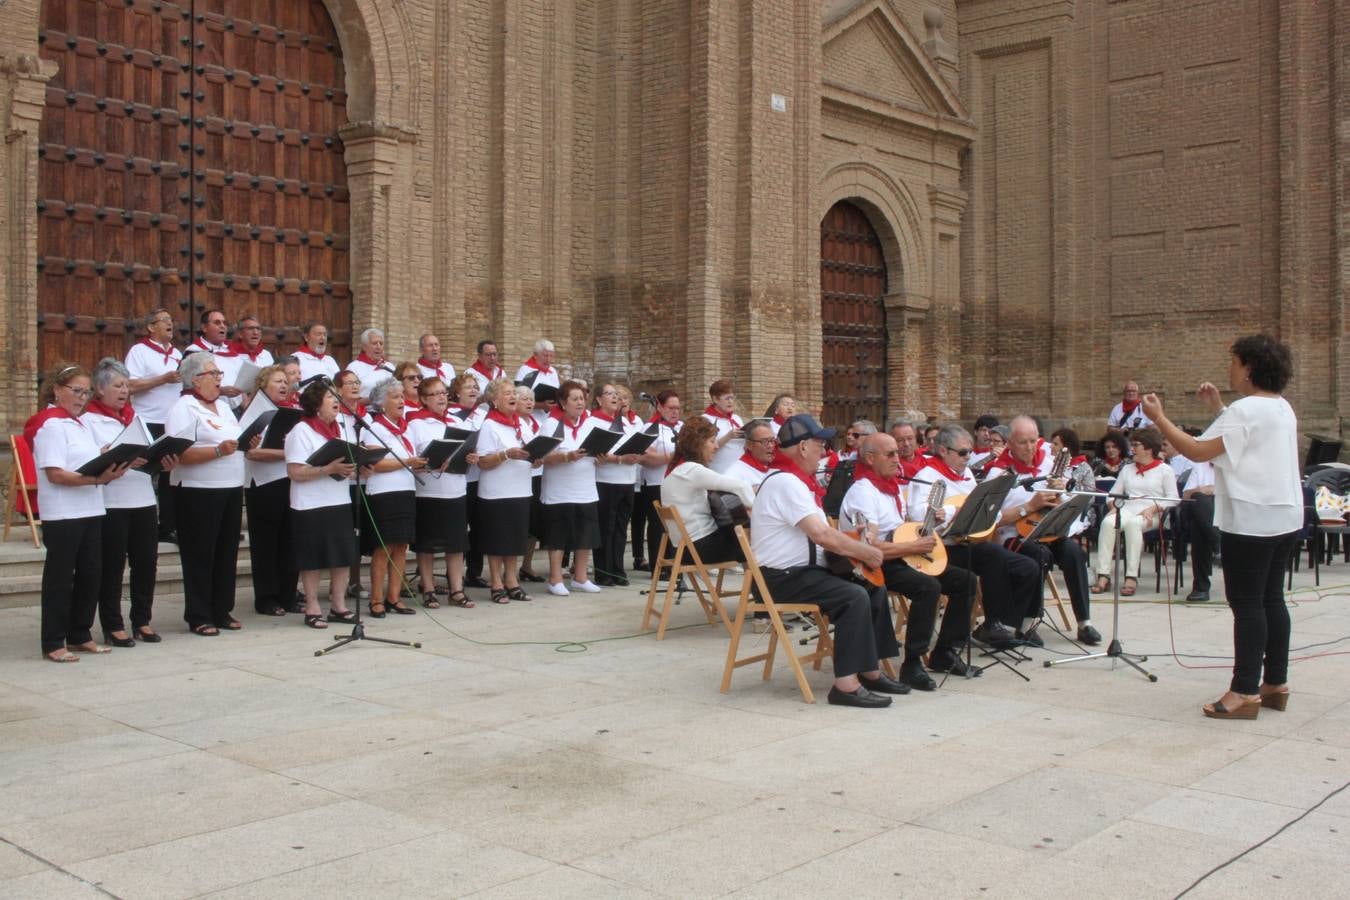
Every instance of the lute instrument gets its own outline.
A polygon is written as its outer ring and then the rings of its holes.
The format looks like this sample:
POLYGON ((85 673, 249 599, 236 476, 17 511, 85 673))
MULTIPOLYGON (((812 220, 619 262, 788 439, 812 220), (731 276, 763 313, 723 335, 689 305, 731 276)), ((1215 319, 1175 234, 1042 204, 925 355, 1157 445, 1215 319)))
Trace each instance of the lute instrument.
MULTIPOLYGON (((1072 455, 1071 451, 1067 447, 1063 447, 1056 456, 1046 480, 1050 483, 1054 483, 1063 479, 1072 455)), ((1046 512, 1038 510, 1017 521, 1015 527, 1020 537, 1024 539, 1031 534, 1040 522, 1046 512)), ((1045 538, 1046 543, 1056 541, 1058 537, 1045 538)))
MULTIPOLYGON (((885 587, 885 575, 880 567, 870 567, 851 557, 842 555, 826 550, 826 567, 834 574, 843 577, 854 576, 875 586, 885 587)), ((851 530, 840 530, 845 536, 867 544, 873 544, 876 536, 876 527, 863 519, 854 523, 857 527, 851 530)))
MULTIPOLYGON (((923 521, 902 524, 895 532, 891 539, 892 543, 908 542, 933 535, 937 523, 936 516, 938 510, 942 508, 946 490, 946 484, 938 480, 931 488, 926 512, 923 521)), ((947 549, 941 540, 937 540, 934 546, 928 553, 907 555, 903 558, 910 567, 927 575, 936 576, 942 573, 947 565, 947 549)))

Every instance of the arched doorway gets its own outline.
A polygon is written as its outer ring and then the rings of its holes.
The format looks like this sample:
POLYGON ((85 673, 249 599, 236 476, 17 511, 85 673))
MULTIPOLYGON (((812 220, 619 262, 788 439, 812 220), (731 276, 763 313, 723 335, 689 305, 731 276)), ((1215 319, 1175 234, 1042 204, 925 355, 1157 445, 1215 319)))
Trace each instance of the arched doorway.
POLYGON ((849 201, 840 201, 830 208, 821 224, 821 303, 824 424, 839 427, 865 417, 883 428, 887 405, 887 336, 884 300, 887 290, 887 272, 880 239, 861 208, 849 201))
POLYGON ((103 356, 122 357, 143 317, 159 306, 169 309, 178 321, 180 344, 192 333, 200 310, 222 306, 231 322, 250 311, 266 325, 265 342, 275 350, 296 346, 299 326, 311 318, 326 321, 336 346, 350 345, 351 298, 348 280, 349 198, 339 128, 347 122, 344 68, 338 38, 322 0, 242 4, 228 0, 45 0, 39 35, 42 55, 61 66, 48 87, 39 145, 38 358, 44 368, 60 357, 88 364, 103 356))

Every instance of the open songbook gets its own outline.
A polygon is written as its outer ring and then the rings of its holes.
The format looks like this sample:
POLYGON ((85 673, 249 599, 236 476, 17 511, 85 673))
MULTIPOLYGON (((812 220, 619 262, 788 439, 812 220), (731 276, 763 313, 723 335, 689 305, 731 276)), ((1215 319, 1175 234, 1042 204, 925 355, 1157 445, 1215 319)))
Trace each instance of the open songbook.
MULTIPOLYGON (((309 466, 322 467, 336 460, 342 460, 355 463, 362 467, 372 465, 385 457, 390 452, 382 447, 366 447, 334 437, 313 452, 306 461, 309 466)), ((334 474, 329 476, 335 480, 343 480, 343 476, 334 474)))
POLYGON ((132 420, 101 454, 77 469, 78 474, 96 477, 112 467, 128 463, 144 454, 154 442, 139 416, 135 416, 132 420))
POLYGON ((658 423, 652 423, 642 431, 632 433, 624 440, 608 452, 615 456, 622 456, 632 454, 642 454, 658 439, 658 423))

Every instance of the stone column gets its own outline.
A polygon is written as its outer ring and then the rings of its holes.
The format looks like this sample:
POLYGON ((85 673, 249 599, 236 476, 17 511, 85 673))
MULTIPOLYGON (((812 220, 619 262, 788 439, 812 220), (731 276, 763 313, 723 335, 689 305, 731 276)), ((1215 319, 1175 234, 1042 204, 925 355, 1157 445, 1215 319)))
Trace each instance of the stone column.
POLYGON ((960 239, 963 215, 968 201, 968 194, 954 187, 929 185, 928 196, 931 211, 932 285, 933 313, 929 318, 927 359, 931 359, 931 371, 925 366, 924 396, 935 398, 936 408, 925 411, 945 419, 959 417, 961 410, 961 382, 962 362, 959 351, 959 336, 961 332, 960 289, 960 239))
POLYGON ((395 245, 405 237, 405 230, 394 223, 395 200, 393 196, 395 179, 402 155, 401 141, 414 139, 413 134, 395 126, 376 122, 352 122, 342 127, 339 133, 344 143, 350 201, 350 287, 352 294, 352 312, 353 344, 355 349, 355 333, 371 325, 388 330, 392 293, 402 281, 395 245))

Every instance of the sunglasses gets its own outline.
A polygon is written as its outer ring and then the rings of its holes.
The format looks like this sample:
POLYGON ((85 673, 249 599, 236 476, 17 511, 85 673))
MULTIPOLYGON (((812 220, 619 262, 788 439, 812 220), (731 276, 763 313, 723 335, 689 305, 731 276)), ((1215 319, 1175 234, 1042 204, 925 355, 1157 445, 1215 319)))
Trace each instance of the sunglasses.
POLYGON ((971 448, 958 450, 953 448, 943 448, 948 452, 956 453, 958 455, 964 458, 969 456, 973 452, 971 448))

